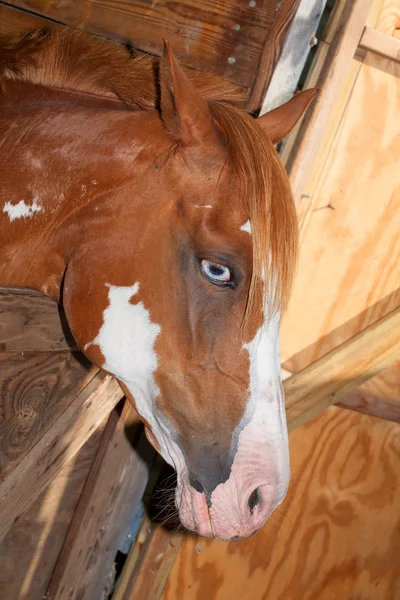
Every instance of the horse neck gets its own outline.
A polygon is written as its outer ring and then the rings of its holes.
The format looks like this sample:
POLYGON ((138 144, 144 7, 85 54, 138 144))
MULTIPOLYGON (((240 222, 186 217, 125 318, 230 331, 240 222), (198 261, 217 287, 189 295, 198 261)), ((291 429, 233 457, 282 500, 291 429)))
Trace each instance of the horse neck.
POLYGON ((151 113, 129 111, 112 101, 47 89, 40 86, 30 86, 29 95, 23 89, 26 84, 15 84, 0 103, 0 128, 7 140, 0 151, 0 163, 2 167, 2 205, 0 209, 0 246, 4 259, 0 268, 0 285, 31 287, 59 300, 62 280, 70 255, 95 217, 98 199, 105 199, 119 188, 135 181, 148 166, 165 142, 159 118, 155 112, 151 113))

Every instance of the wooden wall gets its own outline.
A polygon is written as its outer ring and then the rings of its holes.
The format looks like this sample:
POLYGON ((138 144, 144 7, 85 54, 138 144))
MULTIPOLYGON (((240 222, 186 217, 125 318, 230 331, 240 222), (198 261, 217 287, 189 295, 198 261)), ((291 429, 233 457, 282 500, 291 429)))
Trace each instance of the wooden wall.
POLYGON ((291 21, 299 4, 299 0, 228 0, 220 3, 207 0, 161 1, 151 3, 146 0, 100 1, 84 0, 75 3, 58 1, 50 3, 43 0, 11 0, 11 2, 0 2, 0 33, 18 32, 25 29, 39 26, 44 23, 43 18, 84 28, 91 32, 132 45, 144 51, 159 55, 162 50, 162 38, 169 39, 176 54, 189 66, 214 72, 232 79, 247 91, 248 105, 252 110, 260 107, 291 21))
MULTIPOLYGON (((163 595, 163 600, 194 600, 202 597, 213 600, 395 600, 400 597, 399 551, 400 545, 400 425, 332 407, 290 434, 292 478, 287 498, 264 528, 250 539, 239 543, 226 543, 215 540, 208 541, 189 536, 184 540, 163 595)), ((400 402, 400 379, 396 390, 400 402)))

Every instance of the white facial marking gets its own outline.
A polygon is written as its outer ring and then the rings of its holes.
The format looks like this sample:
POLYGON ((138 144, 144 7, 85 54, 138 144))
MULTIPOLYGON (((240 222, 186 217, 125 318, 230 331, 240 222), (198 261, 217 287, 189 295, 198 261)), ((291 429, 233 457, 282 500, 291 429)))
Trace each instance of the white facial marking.
POLYGON ((287 490, 290 474, 287 427, 285 415, 284 398, 280 375, 279 330, 280 315, 276 314, 270 321, 261 327, 251 342, 242 346, 249 353, 250 365, 250 397, 243 417, 233 435, 232 446, 237 448, 229 479, 216 487, 211 496, 210 514, 212 521, 214 534, 223 539, 229 539, 235 535, 248 535, 261 526, 269 515, 283 500, 287 490), (257 489, 261 502, 251 512, 248 507, 248 498, 257 489))
POLYGON ((251 235, 252 233, 250 221, 249 220, 240 228, 242 232, 243 231, 244 231, 251 235))
POLYGON ((3 208, 3 212, 8 214, 10 222, 23 217, 24 218, 30 217, 37 213, 42 211, 42 207, 38 203, 38 198, 34 197, 31 205, 26 204, 24 200, 22 200, 16 204, 11 204, 11 202, 6 202, 3 208))
POLYGON ((131 299, 138 293, 140 283, 136 282, 133 286, 115 286, 107 284, 109 290, 108 295, 109 305, 103 312, 103 324, 94 340, 85 345, 85 350, 92 345, 98 345, 105 359, 103 368, 114 375, 125 384, 134 398, 138 412, 149 425, 160 446, 162 457, 177 470, 184 467, 184 460, 181 450, 172 438, 171 431, 162 415, 157 411, 156 400, 159 395, 159 390, 153 377, 158 365, 158 360, 154 348, 155 341, 161 330, 160 326, 151 321, 149 312, 145 307, 143 302, 131 303, 131 299))

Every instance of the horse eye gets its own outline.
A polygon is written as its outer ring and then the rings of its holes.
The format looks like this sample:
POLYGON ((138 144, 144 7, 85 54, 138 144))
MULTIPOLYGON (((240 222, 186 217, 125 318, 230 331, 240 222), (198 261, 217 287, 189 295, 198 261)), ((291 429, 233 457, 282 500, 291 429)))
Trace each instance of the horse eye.
POLYGON ((201 269, 205 276, 213 283, 217 285, 225 285, 231 283, 231 274, 229 268, 223 265, 216 263, 203 259, 201 262, 201 269))

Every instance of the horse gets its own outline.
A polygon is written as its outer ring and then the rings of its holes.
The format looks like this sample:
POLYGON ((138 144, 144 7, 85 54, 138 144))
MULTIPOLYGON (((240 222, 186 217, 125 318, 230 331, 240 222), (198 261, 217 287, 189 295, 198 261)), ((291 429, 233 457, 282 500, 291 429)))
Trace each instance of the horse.
POLYGON ((1 243, 0 285, 33 288, 62 304, 76 343, 89 360, 117 378, 142 419, 148 440, 177 473, 175 501, 182 525, 200 535, 228 541, 246 538, 256 532, 286 495, 290 475, 287 428, 280 372, 279 327, 281 314, 287 303, 296 263, 298 224, 288 179, 274 146, 292 129, 317 91, 303 90, 284 105, 257 119, 243 110, 243 94, 235 85, 217 76, 181 67, 166 40, 161 59, 129 51, 124 47, 60 25, 48 30, 37 30, 2 42, 0 50, 0 219, 1 243))

